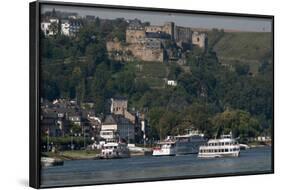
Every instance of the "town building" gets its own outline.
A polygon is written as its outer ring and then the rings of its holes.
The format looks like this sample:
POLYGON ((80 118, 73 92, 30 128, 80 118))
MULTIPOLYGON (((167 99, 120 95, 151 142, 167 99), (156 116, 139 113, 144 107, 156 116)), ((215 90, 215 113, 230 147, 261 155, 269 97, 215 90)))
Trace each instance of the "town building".
POLYGON ((49 136, 63 136, 66 134, 77 135, 79 136, 84 135, 87 137, 96 137, 100 130, 101 123, 100 119, 94 116, 94 111, 90 109, 90 110, 83 109, 75 103, 77 101, 71 101, 63 99, 59 99, 52 102, 45 101, 47 100, 41 102, 41 118, 40 122, 41 130, 43 134, 47 134, 47 130, 49 136), (75 125, 80 128, 80 132, 76 134, 70 130, 73 125, 75 125))
POLYGON ((57 34, 60 33, 63 35, 68 36, 76 36, 82 26, 82 24, 81 20, 77 19, 77 17, 73 15, 66 19, 52 18, 44 18, 42 22, 41 23, 41 29, 45 36, 52 36, 57 34))
POLYGON ((44 35, 48 36, 52 36, 57 34, 58 32, 59 19, 55 18, 50 18, 50 19, 43 21, 42 21, 40 26, 42 31, 44 34, 44 35))
POLYGON ((172 86, 177 86, 177 81, 173 80, 167 80, 167 85, 172 86))
POLYGON ((61 23, 61 34, 68 36, 70 35, 70 24, 68 20, 62 20, 61 23))
POLYGON ((57 114, 53 113, 43 113, 41 116, 40 124, 41 132, 42 135, 55 136, 62 136, 62 132, 60 127, 59 127, 57 114))
POLYGON ((76 36, 82 26, 82 24, 80 20, 76 19, 70 19, 69 22, 69 35, 72 36, 76 36))
POLYGON ((107 140, 110 139, 114 138, 116 133, 117 133, 120 138, 126 140, 128 141, 126 142, 134 142, 135 138, 135 133, 134 124, 128 119, 121 115, 117 115, 111 114, 109 115, 107 115, 102 123, 100 134, 101 137, 107 140))
POLYGON ((127 110, 128 106, 128 102, 126 98, 120 97, 116 98, 111 98, 111 103, 110 112, 113 114, 119 115, 123 115, 125 110, 127 110))

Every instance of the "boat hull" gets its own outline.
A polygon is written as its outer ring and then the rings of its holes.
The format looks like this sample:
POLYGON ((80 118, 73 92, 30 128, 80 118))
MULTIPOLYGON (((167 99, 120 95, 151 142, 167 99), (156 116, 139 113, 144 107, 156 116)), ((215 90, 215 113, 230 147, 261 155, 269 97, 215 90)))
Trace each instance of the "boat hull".
POLYGON ((240 153, 239 151, 235 151, 237 152, 223 153, 219 153, 221 154, 215 153, 199 153, 198 156, 200 158, 214 158, 229 157, 238 157, 240 153))
POLYGON ((103 152, 100 156, 101 159, 108 159, 123 158, 129 158, 130 156, 130 155, 129 151, 124 151, 126 152, 103 152))
POLYGON ((131 156, 129 155, 121 155, 117 156, 111 155, 102 155, 101 154, 100 159, 115 159, 128 158, 131 156))
POLYGON ((153 151, 152 155, 155 156, 175 156, 176 154, 176 149, 172 148, 174 149, 157 149, 153 150, 153 151))
POLYGON ((159 143, 160 147, 159 146, 153 149, 153 151, 152 155, 155 156, 175 156, 176 154, 175 142, 170 140, 166 140, 168 141, 164 141, 159 143))

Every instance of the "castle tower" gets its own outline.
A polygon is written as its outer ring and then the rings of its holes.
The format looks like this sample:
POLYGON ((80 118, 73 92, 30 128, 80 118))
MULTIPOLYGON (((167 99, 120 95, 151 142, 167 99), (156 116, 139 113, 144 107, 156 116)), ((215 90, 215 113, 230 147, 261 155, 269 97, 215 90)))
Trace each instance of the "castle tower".
POLYGON ((200 33, 195 31, 195 32, 192 33, 192 44, 195 45, 196 45, 201 48, 205 48, 207 35, 204 33, 200 33))
POLYGON ((163 28, 163 32, 168 33, 166 34, 170 34, 171 38, 171 40, 174 40, 174 34, 175 26, 174 22, 165 22, 163 28))
POLYGON ((128 27, 126 31, 126 43, 137 43, 137 42, 145 37, 145 30, 140 21, 141 20, 136 19, 132 21, 131 22, 128 27))

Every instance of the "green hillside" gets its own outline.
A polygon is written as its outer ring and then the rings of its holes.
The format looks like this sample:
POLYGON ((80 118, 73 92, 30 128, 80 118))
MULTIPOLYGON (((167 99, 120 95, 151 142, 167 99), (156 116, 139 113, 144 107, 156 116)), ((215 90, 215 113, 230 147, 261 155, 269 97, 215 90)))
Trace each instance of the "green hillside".
POLYGON ((252 72, 256 72, 258 67, 262 61, 266 60, 271 63, 272 53, 272 38, 271 33, 244 32, 238 33, 240 32, 234 33, 224 33, 221 35, 215 35, 211 32, 209 36, 209 41, 215 41, 215 44, 213 44, 213 49, 216 53, 221 63, 226 64, 233 64, 238 63, 249 64, 252 72), (214 40, 215 36, 218 39, 214 40))
POLYGON ((125 65, 125 69, 133 73, 135 73, 136 77, 136 80, 145 82, 152 88, 162 88, 165 86, 165 82, 164 80, 167 76, 169 72, 169 66, 166 64, 161 63, 157 62, 150 62, 136 61, 138 62, 133 62, 125 65))

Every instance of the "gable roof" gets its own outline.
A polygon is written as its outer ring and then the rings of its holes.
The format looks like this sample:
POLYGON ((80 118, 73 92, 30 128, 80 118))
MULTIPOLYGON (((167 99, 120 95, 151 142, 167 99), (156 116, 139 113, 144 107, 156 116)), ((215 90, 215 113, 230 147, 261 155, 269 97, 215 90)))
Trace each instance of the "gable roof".
POLYGON ((103 123, 103 125, 117 124, 117 123, 114 117, 112 116, 114 115, 107 115, 104 120, 103 123))

